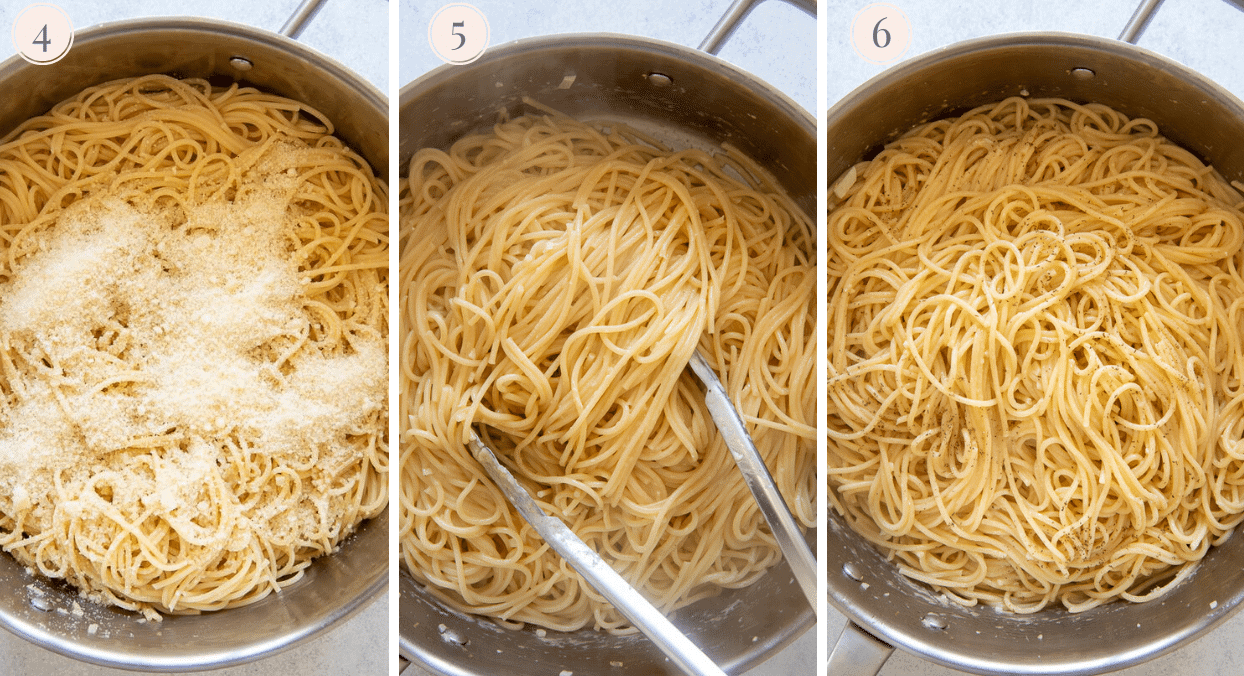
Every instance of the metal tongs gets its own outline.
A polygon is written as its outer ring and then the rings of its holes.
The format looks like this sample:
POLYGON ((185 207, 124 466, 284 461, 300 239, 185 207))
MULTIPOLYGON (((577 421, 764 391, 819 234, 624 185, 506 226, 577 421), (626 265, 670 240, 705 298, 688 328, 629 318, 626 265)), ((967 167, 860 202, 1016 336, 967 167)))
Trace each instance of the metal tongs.
MULTIPOLYGON (((522 516, 552 548, 687 674, 725 676, 720 668, 559 519, 548 515, 500 462, 492 450, 472 430, 468 445, 473 455, 522 516)), ((698 349, 689 362, 690 367, 706 386, 706 404, 775 537, 808 602, 815 607, 815 559, 724 388, 698 349)))
POLYGON ((816 563, 815 558, 746 429, 742 419, 730 400, 723 385, 698 348, 689 361, 689 366, 706 387, 706 404, 711 415, 769 526, 794 576, 811 607, 816 608, 816 563))
POLYGON ((696 676, 726 676, 724 672, 657 609, 602 559, 559 519, 546 514, 536 502, 501 463, 491 449, 472 430, 468 445, 473 455, 526 521, 538 532, 545 542, 576 570, 599 592, 686 673, 696 676))

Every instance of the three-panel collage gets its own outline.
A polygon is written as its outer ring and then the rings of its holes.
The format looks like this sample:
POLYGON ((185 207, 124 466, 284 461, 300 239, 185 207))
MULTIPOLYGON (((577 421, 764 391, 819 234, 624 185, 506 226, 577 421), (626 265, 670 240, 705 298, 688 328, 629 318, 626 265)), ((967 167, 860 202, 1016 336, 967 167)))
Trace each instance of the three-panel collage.
POLYGON ((708 0, 607 2, 510 0, 222 0, 0 2, 0 275, 0 640, 0 675, 695 676, 1240 675, 1244 666, 1244 499, 1244 0, 708 0))

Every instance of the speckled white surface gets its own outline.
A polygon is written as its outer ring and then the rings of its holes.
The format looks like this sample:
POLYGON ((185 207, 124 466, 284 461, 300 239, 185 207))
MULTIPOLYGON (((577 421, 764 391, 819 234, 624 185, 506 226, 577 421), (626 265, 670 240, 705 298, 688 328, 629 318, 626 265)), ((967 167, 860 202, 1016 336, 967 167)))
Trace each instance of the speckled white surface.
MULTIPOLYGON (((622 2, 544 2, 493 0, 470 0, 488 19, 491 35, 490 44, 494 46, 522 38, 558 33, 610 32, 637 35, 697 47, 729 5, 729 0, 630 0, 622 2)), ((754 10, 721 51, 718 56, 768 82, 810 112, 816 109, 816 23, 810 16, 784 2, 768 0, 754 10)), ((427 26, 434 12, 446 2, 419 0, 399 0, 399 80, 403 85, 441 64, 428 45, 427 26)), ((760 666, 748 672, 746 676, 789 676, 814 674, 816 662, 816 633, 812 630, 760 666)), ((413 668, 410 673, 422 676, 426 672, 413 668)))
MULTIPOLYGON (((965 39, 1018 31, 1065 31, 1117 38, 1140 0, 1042 0, 1035 2, 1012 0, 884 0, 902 9, 911 22, 913 39, 906 59, 965 39)), ((1244 100, 1244 51, 1240 48, 1244 30, 1244 13, 1224 0, 1165 0, 1137 45, 1180 62, 1217 82, 1244 100)), ((1119 676, 1166 676, 1174 674, 1224 676, 1244 673, 1244 616, 1237 614, 1203 637, 1171 653, 1135 667, 1115 672, 1119 676)), ((887 67, 866 62, 851 49, 848 32, 856 13, 872 0, 830 0, 826 13, 826 104, 828 108, 887 67)), ((880 676, 946 676, 963 673, 939 666, 897 650, 884 665, 880 676)), ((845 624, 845 617, 831 606, 820 622, 831 648, 845 624)))
MULTIPOLYGON (((269 674, 349 674, 356 676, 386 673, 391 670, 388 646, 389 602, 384 596, 345 623, 305 643, 268 658, 242 666, 210 672, 216 676, 257 676, 269 674)), ((386 92, 388 85, 388 42, 389 4, 384 0, 329 0, 301 37, 302 42, 346 65, 386 92)), ((184 15, 190 6, 201 16, 222 19, 278 31, 298 4, 298 0, 199 0, 193 3, 182 0, 129 0, 121 2, 102 2, 87 0, 52 0, 68 13, 76 29, 124 18, 184 15)), ((97 667, 58 655, 29 643, 5 631, 0 631, 0 675, 47 676, 88 676, 136 673, 97 667)), ((0 0, 0 61, 16 54, 9 33, 16 13, 36 0, 0 0)), ((1 91, 0 97, 13 94, 1 91)))

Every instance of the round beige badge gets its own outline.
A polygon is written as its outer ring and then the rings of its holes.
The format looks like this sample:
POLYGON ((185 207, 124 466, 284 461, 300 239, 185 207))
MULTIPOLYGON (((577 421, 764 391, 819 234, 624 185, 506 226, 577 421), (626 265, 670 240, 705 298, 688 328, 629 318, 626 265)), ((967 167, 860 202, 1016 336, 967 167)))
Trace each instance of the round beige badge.
POLYGON ((896 6, 886 3, 876 3, 865 7, 857 13, 851 29, 852 44, 856 52, 863 58, 873 63, 884 64, 893 62, 901 58, 906 52, 911 42, 911 27, 906 15, 896 6))
POLYGON ((489 42, 489 27, 486 17, 478 8, 466 3, 456 3, 442 6, 434 15, 429 25, 429 42, 436 55, 447 63, 460 65, 472 62, 482 55, 489 42))
POLYGON ((73 43, 73 28, 67 13, 58 6, 50 4, 33 4, 20 11, 13 25, 12 38, 17 52, 28 62, 40 65, 45 65, 57 62, 67 54, 73 43))

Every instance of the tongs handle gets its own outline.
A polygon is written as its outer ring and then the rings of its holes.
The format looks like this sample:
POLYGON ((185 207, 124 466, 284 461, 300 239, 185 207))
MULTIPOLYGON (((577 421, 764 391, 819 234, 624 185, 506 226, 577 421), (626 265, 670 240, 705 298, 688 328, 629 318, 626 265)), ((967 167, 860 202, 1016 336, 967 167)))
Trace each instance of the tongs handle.
POLYGON ((473 455, 526 521, 539 533, 546 543, 582 575, 586 580, 650 639, 685 673, 697 676, 726 676, 720 668, 559 519, 548 515, 499 461, 491 449, 472 431, 468 445, 473 455))
POLYGON ((815 558, 771 476, 724 387, 703 355, 697 350, 688 363, 706 387, 706 404, 712 417, 777 541, 781 550, 810 605, 816 608, 816 563, 815 558))

